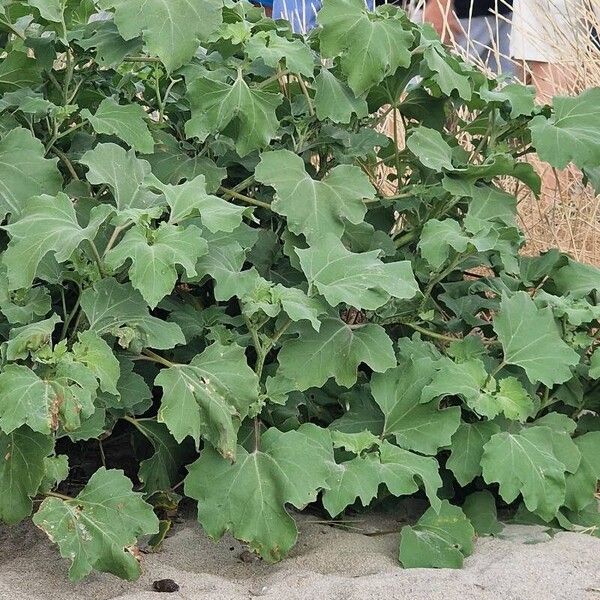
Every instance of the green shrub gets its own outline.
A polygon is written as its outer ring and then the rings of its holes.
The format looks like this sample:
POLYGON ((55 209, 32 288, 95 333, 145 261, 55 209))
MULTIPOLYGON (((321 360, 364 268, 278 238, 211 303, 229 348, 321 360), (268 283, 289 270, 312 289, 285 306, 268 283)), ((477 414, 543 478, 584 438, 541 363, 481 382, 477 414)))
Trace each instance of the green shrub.
POLYGON ((377 498, 425 494, 431 506, 416 525, 401 531, 400 560, 405 566, 459 566, 472 547, 474 533, 494 533, 497 498, 519 510, 519 516, 575 529, 600 523, 593 494, 600 474, 598 307, 600 272, 553 251, 535 258, 518 254, 524 240, 516 224, 516 200, 493 182, 508 176, 539 192, 539 176, 518 157, 533 151, 559 168, 572 161, 590 178, 597 179, 600 165, 600 89, 536 108, 531 89, 514 85, 502 87, 448 53, 429 28, 414 24, 392 6, 366 13, 362 0, 326 0, 318 29, 306 41, 245 3, 214 0, 3 0, 0 5, 4 50, 0 65, 0 152, 2 368, 0 375, 0 520, 11 525, 32 515, 72 564, 70 577, 80 580, 94 568, 132 579, 140 574, 134 543, 146 533, 158 544, 170 525, 156 516, 177 505, 179 491, 197 502, 201 527, 216 540, 228 530, 268 561, 280 560, 296 542, 297 528, 287 509, 319 501, 333 518, 359 501, 366 506, 377 498), (376 130, 393 108, 407 133, 406 145, 376 130), (372 183, 384 170, 390 192, 385 198, 372 183), (447 123, 472 141, 470 147, 448 133, 447 123), (99 8, 106 19, 87 21, 99 8))

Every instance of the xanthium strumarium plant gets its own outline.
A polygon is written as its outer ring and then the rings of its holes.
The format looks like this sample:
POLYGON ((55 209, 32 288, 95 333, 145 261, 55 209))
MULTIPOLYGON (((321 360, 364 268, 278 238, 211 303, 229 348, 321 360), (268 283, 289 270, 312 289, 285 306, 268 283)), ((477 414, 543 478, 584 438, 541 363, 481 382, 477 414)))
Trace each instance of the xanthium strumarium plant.
POLYGON ((418 522, 400 532, 399 559, 404 566, 458 567, 472 549, 474 536, 497 532, 497 503, 524 519, 575 530, 600 525, 595 493, 600 471, 600 352, 598 348, 600 271, 554 251, 533 258, 519 254, 524 240, 516 224, 516 198, 499 188, 498 177, 513 178, 539 193, 540 177, 520 158, 532 151, 559 169, 573 162, 593 185, 600 185, 600 89, 537 107, 531 88, 495 82, 449 53, 429 27, 411 23, 404 12, 388 5, 368 13, 361 0, 325 0, 316 29, 305 39, 246 3, 216 0, 0 0, 0 120, 0 326, 2 335, 0 385, 0 521, 11 525, 30 517, 57 545, 76 581, 96 569, 134 580, 141 572, 134 545, 146 534, 158 545, 170 525, 164 515, 184 496, 197 503, 200 526, 216 540, 228 531, 267 561, 281 560, 297 541, 297 527, 290 511, 311 504, 333 517, 385 499, 418 495, 431 505, 418 522), (392 110, 406 132, 406 146, 377 128, 392 110), (385 196, 374 184, 383 168, 388 173, 385 196))

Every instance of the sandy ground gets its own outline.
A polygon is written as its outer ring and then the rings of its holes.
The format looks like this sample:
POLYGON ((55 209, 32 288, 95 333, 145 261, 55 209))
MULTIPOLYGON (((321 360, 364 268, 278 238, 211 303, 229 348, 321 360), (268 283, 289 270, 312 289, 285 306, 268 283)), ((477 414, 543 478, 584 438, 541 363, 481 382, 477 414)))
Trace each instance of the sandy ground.
MULTIPOLYGON (((369 536, 320 524, 314 518, 302 516, 299 542, 287 560, 275 566, 256 561, 247 564, 239 559, 245 547, 228 537, 214 545, 190 518, 177 526, 160 553, 144 555, 144 573, 138 582, 128 583, 106 574, 95 574, 83 583, 72 585, 67 580, 67 566, 41 532, 29 524, 11 528, 0 528, 0 600, 155 600, 162 598, 193 600, 249 600, 255 598, 266 600, 499 600, 600 600, 600 539, 579 534, 559 533, 552 538, 538 527, 508 526, 498 539, 478 539, 474 555, 467 559, 463 570, 402 569, 396 561, 398 533, 369 536), (152 591, 152 581, 163 578, 174 579, 180 586, 181 591, 163 596, 152 591)), ((388 517, 371 516, 357 525, 364 531, 385 531, 400 527, 388 517)))

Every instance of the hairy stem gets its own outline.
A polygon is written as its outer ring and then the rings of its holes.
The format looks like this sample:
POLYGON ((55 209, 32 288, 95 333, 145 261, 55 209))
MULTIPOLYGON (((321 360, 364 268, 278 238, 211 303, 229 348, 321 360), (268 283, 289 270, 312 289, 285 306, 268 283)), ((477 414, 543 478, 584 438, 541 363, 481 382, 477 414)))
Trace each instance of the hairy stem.
POLYGON ((232 189, 226 188, 222 186, 219 189, 219 191, 230 196, 248 204, 272 210, 270 204, 250 197, 239 193, 232 189))

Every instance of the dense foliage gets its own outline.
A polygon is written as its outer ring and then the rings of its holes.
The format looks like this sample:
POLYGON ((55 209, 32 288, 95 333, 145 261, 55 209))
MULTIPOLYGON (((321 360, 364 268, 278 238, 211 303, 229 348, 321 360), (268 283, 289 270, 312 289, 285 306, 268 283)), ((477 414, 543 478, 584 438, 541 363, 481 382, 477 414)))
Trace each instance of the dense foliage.
POLYGON ((0 520, 11 525, 31 516, 72 563, 70 577, 80 579, 96 568, 130 579, 140 575, 136 539, 149 533, 158 545, 181 493, 197 502, 201 527, 216 540, 228 531, 268 561, 280 560, 294 545, 298 531, 288 508, 319 502, 331 517, 374 501, 419 494, 431 504, 418 523, 401 531, 399 556, 403 566, 460 566, 477 533, 495 533, 496 502, 517 510, 519 517, 573 529, 600 525, 594 494, 600 471, 600 352, 597 348, 600 272, 553 251, 535 258, 519 255, 524 239, 516 224, 516 198, 498 187, 499 176, 539 192, 540 178, 520 157, 534 151, 559 169, 573 161, 592 182, 600 180, 600 89, 536 108, 531 88, 499 85, 448 53, 430 29, 410 22, 402 11, 386 6, 368 14, 361 0, 326 0, 316 31, 305 40, 244 2, 201 0, 0 0, 0 154, 2 366, 0 376, 0 520), (393 132, 376 132, 395 107, 393 132))

